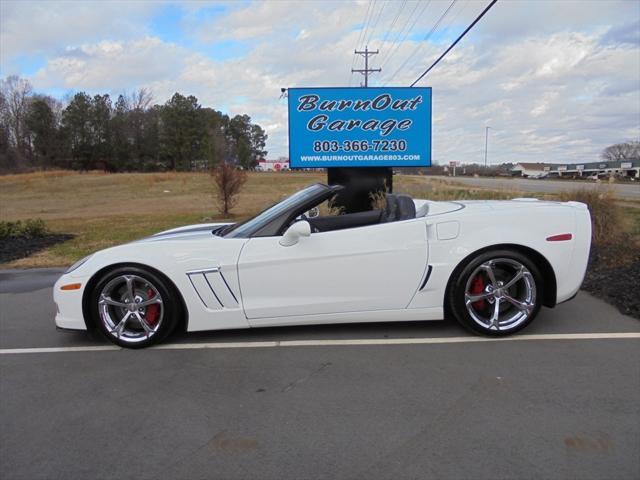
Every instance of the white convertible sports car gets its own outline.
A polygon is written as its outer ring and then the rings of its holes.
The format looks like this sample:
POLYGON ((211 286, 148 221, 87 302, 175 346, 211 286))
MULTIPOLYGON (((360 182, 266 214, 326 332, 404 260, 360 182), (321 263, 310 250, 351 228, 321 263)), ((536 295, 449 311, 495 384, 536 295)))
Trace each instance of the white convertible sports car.
POLYGON ((590 215, 586 205, 575 202, 558 203, 527 199, 504 201, 441 201, 414 200, 405 195, 386 195, 386 208, 359 213, 318 215, 340 188, 315 183, 240 224, 203 224, 169 230, 135 242, 99 251, 73 265, 55 284, 54 297, 58 310, 55 321, 59 328, 99 330, 111 341, 123 347, 144 347, 161 341, 177 327, 192 331, 307 324, 423 320, 435 320, 450 316, 475 333, 498 336, 516 333, 532 321, 542 306, 552 307, 575 296, 585 276, 591 237, 590 215))

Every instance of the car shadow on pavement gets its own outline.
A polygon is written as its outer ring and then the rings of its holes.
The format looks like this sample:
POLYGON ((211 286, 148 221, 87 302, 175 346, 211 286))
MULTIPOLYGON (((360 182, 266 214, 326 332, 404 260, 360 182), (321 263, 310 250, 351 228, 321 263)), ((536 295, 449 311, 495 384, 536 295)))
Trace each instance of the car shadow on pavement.
POLYGON ((454 321, 448 320, 440 321, 381 322, 369 323, 332 324, 297 326, 265 327, 245 329, 198 332, 179 332, 172 335, 169 341, 179 343, 236 342, 276 341, 334 339, 370 339, 439 337, 472 335, 454 321))

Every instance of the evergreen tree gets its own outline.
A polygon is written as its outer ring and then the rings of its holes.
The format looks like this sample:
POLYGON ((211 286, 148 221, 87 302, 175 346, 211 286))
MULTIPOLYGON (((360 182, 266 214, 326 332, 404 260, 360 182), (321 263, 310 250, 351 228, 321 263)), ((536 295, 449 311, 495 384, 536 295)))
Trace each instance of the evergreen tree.
POLYGON ((77 92, 63 110, 61 103, 50 97, 31 94, 29 83, 16 77, 10 77, 3 82, 0 91, 0 171, 14 170, 34 166, 45 168, 52 166, 79 169, 100 168, 111 171, 197 170, 212 168, 223 161, 247 169, 254 168, 258 160, 266 155, 265 147, 267 136, 260 126, 252 123, 249 115, 237 115, 232 118, 212 108, 201 107, 196 97, 176 93, 163 105, 150 106, 152 97, 149 91, 141 89, 129 95, 121 94, 113 105, 109 94, 90 96, 84 92, 77 92))
POLYGON ((63 112, 62 117, 62 127, 68 140, 72 161, 70 166, 73 168, 88 169, 93 156, 92 143, 91 120, 91 99, 85 92, 78 92, 72 99, 63 112))
POLYGON ((32 145, 34 164, 35 166, 44 167, 55 164, 58 147, 58 127, 55 115, 47 98, 38 96, 33 98, 30 103, 27 111, 26 122, 26 127, 30 133, 30 137, 32 145))

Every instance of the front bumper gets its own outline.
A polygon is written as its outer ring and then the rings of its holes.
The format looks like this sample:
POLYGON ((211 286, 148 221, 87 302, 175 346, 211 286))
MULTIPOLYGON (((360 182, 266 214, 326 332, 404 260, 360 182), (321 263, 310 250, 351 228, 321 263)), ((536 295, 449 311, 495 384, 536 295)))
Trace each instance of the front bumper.
POLYGON ((82 308, 82 300, 85 286, 89 278, 74 276, 65 273, 57 281, 54 286, 53 293, 53 298, 57 308, 57 312, 55 318, 56 327, 63 329, 80 330, 88 330, 84 318, 82 308), (81 283, 81 288, 77 290, 61 290, 62 286, 71 283, 81 283))

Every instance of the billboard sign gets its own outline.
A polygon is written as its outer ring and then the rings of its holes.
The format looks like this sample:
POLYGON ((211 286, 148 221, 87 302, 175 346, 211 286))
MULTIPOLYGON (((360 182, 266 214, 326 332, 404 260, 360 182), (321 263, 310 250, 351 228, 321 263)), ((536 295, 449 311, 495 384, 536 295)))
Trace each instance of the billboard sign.
POLYGON ((288 88, 289 132, 289 155, 291 168, 362 167, 426 167, 431 165, 431 88, 415 87, 405 87, 393 88, 288 88))

